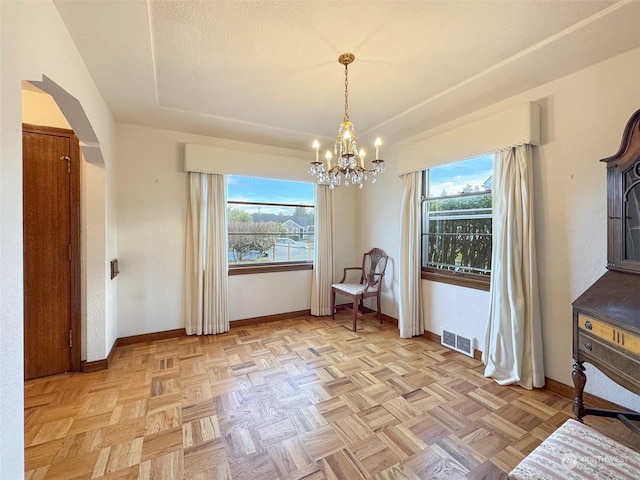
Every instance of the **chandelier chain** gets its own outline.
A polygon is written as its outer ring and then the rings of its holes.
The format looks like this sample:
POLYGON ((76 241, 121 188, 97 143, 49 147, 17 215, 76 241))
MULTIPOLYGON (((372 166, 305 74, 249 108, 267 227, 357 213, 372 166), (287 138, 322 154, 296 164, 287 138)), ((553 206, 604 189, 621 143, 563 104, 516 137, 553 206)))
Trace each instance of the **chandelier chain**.
POLYGON ((345 64, 345 107, 344 120, 345 122, 349 121, 348 102, 348 64, 345 64))

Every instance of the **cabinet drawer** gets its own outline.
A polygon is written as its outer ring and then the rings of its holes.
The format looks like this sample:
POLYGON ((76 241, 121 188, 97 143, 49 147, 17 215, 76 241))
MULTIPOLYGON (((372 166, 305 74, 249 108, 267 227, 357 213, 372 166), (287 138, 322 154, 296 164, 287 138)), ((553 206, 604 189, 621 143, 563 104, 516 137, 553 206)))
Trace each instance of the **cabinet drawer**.
POLYGON ((619 383, 625 384, 630 383, 635 385, 639 385, 640 379, 640 370, 638 367, 638 360, 616 347, 605 343, 587 334, 579 333, 578 338, 578 356, 581 361, 586 361, 596 366, 604 373, 613 378, 619 383))
POLYGON ((617 348, 640 357, 640 338, 627 332, 578 312, 578 326, 580 330, 587 332, 591 335, 617 346, 617 348))

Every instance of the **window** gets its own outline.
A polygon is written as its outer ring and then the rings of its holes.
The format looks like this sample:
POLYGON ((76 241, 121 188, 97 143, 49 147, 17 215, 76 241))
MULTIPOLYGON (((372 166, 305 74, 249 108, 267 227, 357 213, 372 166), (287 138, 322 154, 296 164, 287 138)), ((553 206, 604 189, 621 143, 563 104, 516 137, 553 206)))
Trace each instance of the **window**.
POLYGON ((423 172, 422 233, 422 262, 423 278, 488 290, 491 270, 492 218, 492 200, 491 196, 493 155, 485 155, 463 161, 431 168, 423 172))
POLYGON ((309 183, 239 176, 227 176, 228 258, 231 274, 311 268, 314 254, 314 185, 309 183))

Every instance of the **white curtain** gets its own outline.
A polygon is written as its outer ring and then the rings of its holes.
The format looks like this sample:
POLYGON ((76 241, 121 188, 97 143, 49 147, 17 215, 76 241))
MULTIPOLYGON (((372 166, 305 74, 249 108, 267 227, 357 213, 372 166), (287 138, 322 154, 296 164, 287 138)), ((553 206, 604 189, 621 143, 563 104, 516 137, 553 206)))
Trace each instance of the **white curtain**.
POLYGON ((541 325, 536 264, 533 205, 532 166, 532 146, 522 145, 498 152, 494 159, 493 202, 493 236, 489 318, 482 359, 485 366, 485 376, 492 377, 501 385, 518 384, 525 388, 543 387, 545 382, 542 352, 541 325))
POLYGON ((314 265, 312 279, 311 304, 311 314, 315 316, 324 316, 331 315, 331 286, 333 282, 333 269, 334 234, 333 232, 334 212, 333 191, 326 185, 316 185, 315 190, 315 244, 314 265))
POLYGON ((222 333, 229 330, 228 299, 228 270, 225 181, 223 175, 189 172, 189 198, 187 214, 186 253, 186 298, 185 307, 186 331, 188 335, 196 334, 201 335, 222 333))
POLYGON ((424 321, 422 311, 421 286, 421 214, 422 172, 413 172, 402 175, 403 189, 401 208, 399 288, 399 325, 401 338, 408 338, 424 334, 424 321))

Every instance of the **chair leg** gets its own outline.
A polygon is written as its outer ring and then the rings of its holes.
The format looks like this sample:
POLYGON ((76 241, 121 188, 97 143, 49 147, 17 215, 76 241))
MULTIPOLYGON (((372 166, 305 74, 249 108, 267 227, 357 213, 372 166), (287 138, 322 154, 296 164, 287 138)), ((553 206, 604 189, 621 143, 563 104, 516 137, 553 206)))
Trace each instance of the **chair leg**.
POLYGON ((335 300, 336 294, 334 289, 332 287, 331 298, 331 318, 334 319, 335 317, 335 300))
POLYGON ((358 311, 358 297, 354 297, 353 302, 353 331, 356 332, 356 328, 358 311))
POLYGON ((380 292, 378 292, 377 297, 377 305, 378 317, 380 321, 380 325, 381 324, 383 323, 383 319, 381 313, 381 301, 380 292))

